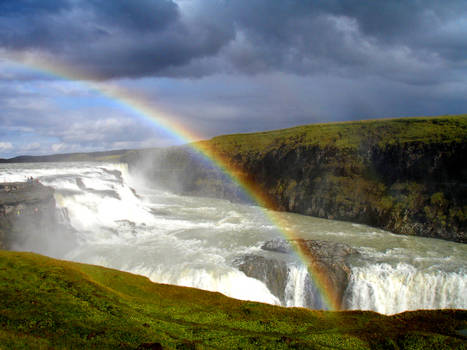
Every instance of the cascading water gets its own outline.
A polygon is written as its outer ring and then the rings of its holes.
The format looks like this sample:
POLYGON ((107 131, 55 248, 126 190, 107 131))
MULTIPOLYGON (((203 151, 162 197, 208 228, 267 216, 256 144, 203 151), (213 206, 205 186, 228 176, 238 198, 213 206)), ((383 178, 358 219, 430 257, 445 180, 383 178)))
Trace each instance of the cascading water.
POLYGON ((286 301, 285 306, 294 307, 306 307, 316 309, 325 309, 325 303, 316 286, 310 278, 307 267, 304 265, 289 265, 289 273, 285 292, 286 296, 286 301))
POLYGON ((414 266, 403 263, 398 264, 394 267, 385 263, 362 267, 354 267, 352 271, 351 280, 348 287, 348 294, 346 298, 346 306, 350 309, 358 309, 373 310, 381 313, 390 314, 422 308, 467 308, 467 278, 465 273, 441 271, 419 271, 414 266))
MULTIPOLYGON (((43 164, 0 164, 0 181, 23 181, 30 175, 55 188, 57 205, 62 220, 70 223, 75 230, 76 242, 73 247, 54 247, 48 251, 29 245, 15 246, 15 249, 33 251, 71 260, 102 265, 144 275, 157 282, 189 286, 220 292, 233 297, 289 306, 302 306, 323 309, 324 303, 306 268, 296 256, 286 261, 287 275, 284 279, 281 299, 274 295, 267 280, 248 277, 236 267, 235 261, 241 256, 258 255, 273 259, 278 254, 262 251, 260 247, 266 241, 283 237, 258 207, 231 203, 227 201, 209 198, 187 197, 145 187, 129 174, 125 165, 96 163, 47 163, 43 164)), ((286 214, 291 228, 302 238, 347 243, 359 251, 360 255, 350 261, 351 271, 350 280, 345 292, 344 306, 349 309, 366 309, 391 314, 406 310, 425 308, 467 308, 467 246, 451 242, 415 237, 399 236, 366 226, 315 218, 293 214, 286 214)))

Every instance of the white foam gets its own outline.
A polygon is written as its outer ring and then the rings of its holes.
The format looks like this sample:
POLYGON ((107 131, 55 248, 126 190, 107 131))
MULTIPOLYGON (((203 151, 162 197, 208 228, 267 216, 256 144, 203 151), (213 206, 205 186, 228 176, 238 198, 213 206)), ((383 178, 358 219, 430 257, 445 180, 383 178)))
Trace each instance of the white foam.
POLYGON ((421 271, 408 264, 400 263, 394 266, 385 263, 369 265, 365 267, 353 267, 350 282, 346 292, 346 304, 349 309, 371 310, 386 314, 393 314, 407 310, 451 308, 467 308, 467 275, 455 272, 434 271, 421 271))
POLYGON ((299 266, 293 265, 289 267, 289 272, 287 284, 285 292, 286 306, 293 307, 306 307, 306 281, 308 274, 307 268, 303 265, 299 266))

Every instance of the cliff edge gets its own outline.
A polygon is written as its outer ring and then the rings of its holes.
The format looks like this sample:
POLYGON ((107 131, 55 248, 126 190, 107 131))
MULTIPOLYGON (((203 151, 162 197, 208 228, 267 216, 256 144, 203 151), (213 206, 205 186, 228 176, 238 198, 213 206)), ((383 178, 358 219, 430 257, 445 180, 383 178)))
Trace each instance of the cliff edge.
POLYGON ((57 235, 64 235, 68 232, 69 228, 64 226, 60 221, 59 214, 56 208, 53 188, 45 186, 35 181, 29 181, 27 182, 20 182, 0 183, 0 248, 9 249, 33 247, 41 250, 41 246, 47 247, 46 242, 57 235))
MULTIPOLYGON (((466 243, 467 213, 467 163, 464 158, 467 153, 467 115, 458 116, 377 120, 308 125, 288 129, 257 133, 220 136, 194 145, 209 150, 210 154, 226 163, 236 177, 265 194, 275 209, 331 219, 349 221, 379 227, 395 233, 439 238, 466 243)), ((171 149, 134 152, 125 157, 131 169, 142 169, 149 179, 179 193, 218 197, 233 200, 241 199, 240 191, 228 181, 227 176, 203 159, 199 153, 188 147, 175 147, 171 149)))

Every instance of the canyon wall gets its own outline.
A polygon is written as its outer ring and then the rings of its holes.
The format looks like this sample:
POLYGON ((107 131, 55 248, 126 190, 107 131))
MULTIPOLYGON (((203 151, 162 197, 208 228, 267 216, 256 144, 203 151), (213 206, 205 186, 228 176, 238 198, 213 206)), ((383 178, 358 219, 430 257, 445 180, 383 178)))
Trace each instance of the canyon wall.
POLYGON ((310 125, 268 132, 220 136, 207 141, 202 141, 192 147, 175 147, 162 150, 131 151, 122 159, 129 164, 130 170, 143 172, 149 181, 179 193, 225 198, 231 200, 246 200, 247 196, 230 178, 229 173, 255 191, 263 193, 274 209, 332 219, 366 224, 382 228, 395 233, 440 238, 465 243, 467 223, 467 163, 464 158, 467 153, 467 116, 429 118, 410 118, 310 125), (200 149, 225 165, 228 174, 221 171, 195 149, 200 149))

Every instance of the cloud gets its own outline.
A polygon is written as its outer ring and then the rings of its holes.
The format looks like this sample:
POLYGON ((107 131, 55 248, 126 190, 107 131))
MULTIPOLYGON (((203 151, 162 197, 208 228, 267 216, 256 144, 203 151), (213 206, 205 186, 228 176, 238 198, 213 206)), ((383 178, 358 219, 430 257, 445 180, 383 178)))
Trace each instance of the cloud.
POLYGON ((8 151, 12 149, 13 149, 13 147, 12 143, 8 142, 0 142, 0 150, 1 152, 8 151))
POLYGON ((62 143, 57 143, 59 144, 53 144, 52 143, 51 148, 54 153, 58 153, 63 150, 68 148, 66 144, 62 143))
POLYGON ((55 9, 47 7, 40 2, 20 2, 9 0, 3 2, 3 8, 11 9, 0 13, 0 46, 14 55, 29 61, 37 59, 48 60, 52 59, 70 65, 84 76, 100 79, 128 76, 135 77, 157 73, 166 68, 188 64, 192 59, 215 54, 234 34, 231 27, 216 25, 214 20, 207 22, 194 21, 189 23, 182 19, 177 4, 169 0, 144 0, 133 2, 122 0, 106 1, 102 0, 74 1, 69 0, 55 9), (22 5, 27 9, 24 13, 20 11, 22 5))
POLYGON ((124 110, 117 102, 91 92, 87 86, 76 82, 40 81, 35 80, 28 83, 21 81, 14 81, 0 82, 0 104, 2 108, 0 115, 0 157, 8 157, 20 154, 47 154, 59 152, 98 151, 119 148, 123 145, 131 145, 135 148, 154 146, 163 146, 174 143, 173 137, 149 124, 131 111, 124 110))
POLYGON ((116 140, 125 140, 130 141, 137 140, 141 140, 153 134, 151 131, 148 131, 141 127, 137 127, 137 124, 134 119, 126 118, 100 118, 95 120, 76 120, 71 123, 65 128, 61 128, 49 133, 52 136, 57 137, 67 143, 85 143, 93 145, 112 142, 116 140))
POLYGON ((353 1, 287 1, 275 2, 255 0, 247 4, 241 1, 231 2, 238 29, 236 39, 228 44, 223 53, 235 69, 251 74, 257 72, 279 71, 301 75, 327 74, 358 77, 375 75, 384 77, 389 80, 396 80, 415 83, 430 83, 434 81, 452 79, 454 67, 460 64, 466 68, 463 58, 447 54, 450 49, 464 57, 458 41, 452 39, 465 33, 466 25, 460 23, 461 19, 466 17, 467 5, 451 1, 449 5, 444 2, 386 1, 381 2, 353 1), (452 40, 433 40, 448 23, 452 29, 449 35, 452 40))
POLYGON ((27 152, 31 151, 35 151, 40 149, 41 145, 39 142, 32 142, 34 143, 30 143, 24 146, 22 146, 22 150, 27 152))
POLYGON ((56 60, 71 66, 84 76, 99 79, 152 76, 195 77, 225 72, 248 74, 256 74, 270 71, 311 75, 324 72, 336 75, 385 75, 387 79, 401 80, 416 83, 452 79, 454 67, 465 67, 467 25, 464 20, 467 14, 467 7, 464 1, 417 1, 413 0, 361 1, 270 0, 200 1, 143 0, 135 2, 120 0, 62 0, 54 8, 52 1, 27 1, 5 0, 0 6, 0 48, 28 59, 56 60))

